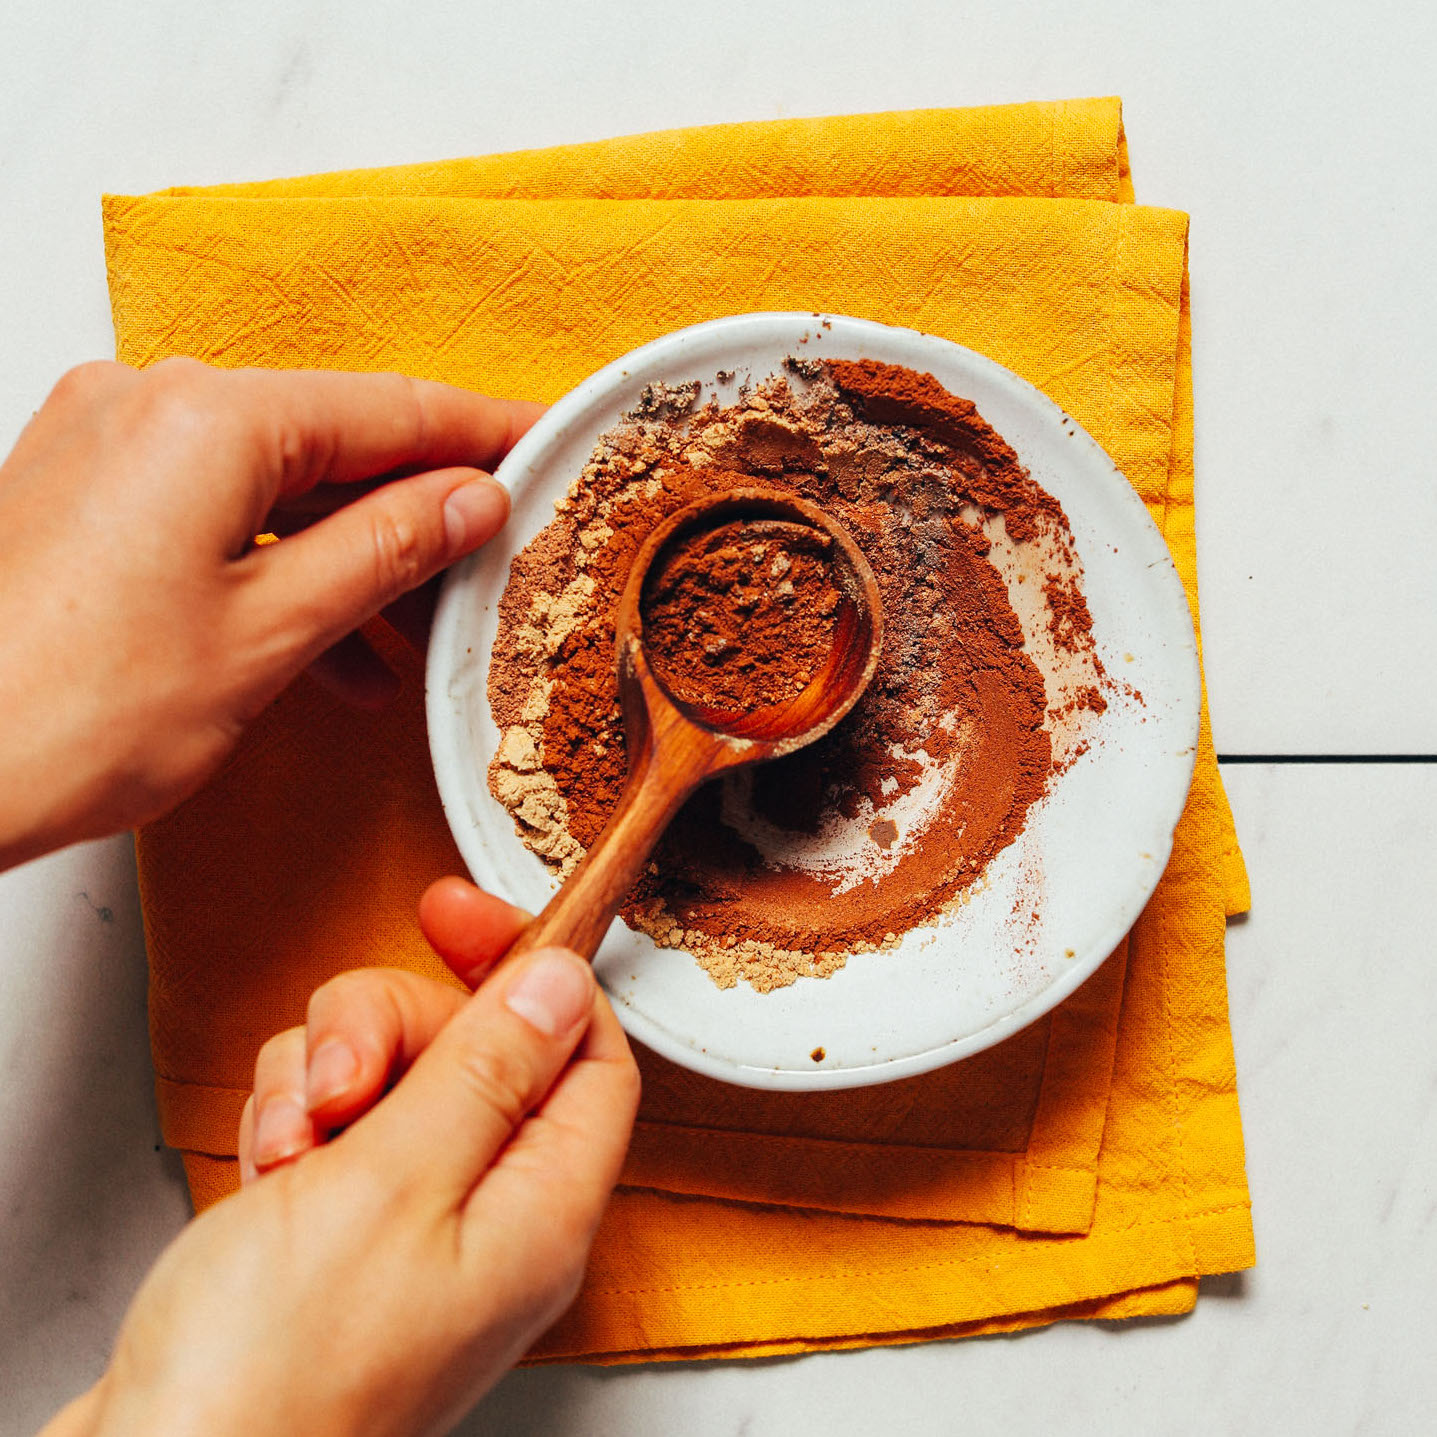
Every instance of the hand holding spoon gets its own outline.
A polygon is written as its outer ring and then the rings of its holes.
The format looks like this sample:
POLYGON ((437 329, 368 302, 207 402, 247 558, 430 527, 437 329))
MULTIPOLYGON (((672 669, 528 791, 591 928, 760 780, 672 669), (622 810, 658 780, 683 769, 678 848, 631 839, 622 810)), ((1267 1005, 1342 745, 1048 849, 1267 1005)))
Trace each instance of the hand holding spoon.
POLYGON ((628 781, 608 823, 571 876, 511 947, 511 955, 546 946, 563 946, 591 959, 615 915, 670 820, 698 785, 730 769, 787 755, 826 734, 852 709, 876 671, 882 640, 882 600, 873 572, 847 531, 814 503, 769 490, 743 488, 704 498, 674 513, 650 535, 634 562, 616 614, 616 655, 629 765, 628 781), (738 524, 772 525, 776 522, 816 531, 828 539, 833 582, 839 594, 831 646, 819 670, 794 697, 749 710, 711 708, 677 699, 657 676, 644 646, 643 603, 650 574, 686 539, 738 524))

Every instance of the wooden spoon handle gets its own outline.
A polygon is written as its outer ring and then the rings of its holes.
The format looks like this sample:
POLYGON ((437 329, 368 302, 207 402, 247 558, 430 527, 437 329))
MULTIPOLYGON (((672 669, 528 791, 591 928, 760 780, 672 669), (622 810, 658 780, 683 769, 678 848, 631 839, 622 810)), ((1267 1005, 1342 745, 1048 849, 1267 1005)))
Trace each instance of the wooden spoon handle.
POLYGON ((634 767, 612 817, 578 866, 538 916, 521 933, 509 951, 510 957, 542 947, 563 946, 589 960, 595 955, 621 903, 632 888, 671 817, 709 772, 707 758, 695 753, 689 763, 656 762, 650 748, 634 767))

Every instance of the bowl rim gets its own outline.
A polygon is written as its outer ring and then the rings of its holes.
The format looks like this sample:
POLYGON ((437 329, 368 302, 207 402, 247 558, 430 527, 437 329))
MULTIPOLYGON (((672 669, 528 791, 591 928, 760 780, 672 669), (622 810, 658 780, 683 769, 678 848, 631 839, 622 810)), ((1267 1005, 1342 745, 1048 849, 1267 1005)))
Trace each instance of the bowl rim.
MULTIPOLYGON (((1114 903, 1111 918, 1082 960, 1065 968, 1045 986, 983 1026, 920 1051, 867 1064, 809 1070, 759 1067, 716 1055, 677 1037, 610 988, 616 1013, 630 1035, 677 1064, 733 1085, 772 1090, 805 1091, 833 1090, 888 1082, 938 1069, 995 1045, 1054 1009, 1105 963, 1141 914, 1165 870, 1196 765, 1201 699, 1200 660, 1186 593, 1166 542, 1137 492, 1096 440, 1041 390, 995 360, 948 339, 912 329, 834 313, 809 311, 760 311, 711 319, 662 335, 608 363, 566 393, 525 434, 496 469, 494 477, 507 487, 595 406, 634 384, 634 372, 661 362, 675 369, 693 343, 718 336, 759 344, 802 326, 810 332, 840 325, 844 337, 867 337, 881 347, 894 336, 954 352, 963 364, 986 371, 999 386, 1016 387, 1026 401, 1059 417, 1068 435, 1121 486, 1114 494, 1150 532, 1161 552, 1150 566, 1150 580, 1168 589, 1167 608, 1186 627, 1172 637, 1188 653, 1187 684, 1179 707, 1187 711, 1190 736, 1185 770, 1173 769, 1165 784, 1161 835, 1150 840, 1150 862, 1114 903)), ((476 872, 473 841, 466 825, 455 820, 463 805, 459 774, 473 766, 450 690, 458 651, 456 628, 484 555, 481 551, 456 565, 444 579, 426 661, 426 715, 435 776, 449 828, 470 872, 476 872)))

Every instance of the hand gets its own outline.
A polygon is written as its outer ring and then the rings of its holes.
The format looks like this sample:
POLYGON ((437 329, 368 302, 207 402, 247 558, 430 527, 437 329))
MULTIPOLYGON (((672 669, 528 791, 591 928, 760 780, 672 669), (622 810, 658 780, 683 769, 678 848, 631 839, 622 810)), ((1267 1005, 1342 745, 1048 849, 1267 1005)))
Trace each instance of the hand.
MULTIPOLYGON (((238 1153, 243 1184, 303 1155, 349 1125, 375 1104, 468 1000, 458 989, 397 970, 359 969, 341 975, 312 994, 305 1026, 283 1031, 264 1044, 257 1058, 252 1094, 245 1104, 239 1126, 238 1153)), ((418 916, 427 941, 468 989, 478 989, 530 920, 529 914, 459 878, 443 878, 431 885, 421 898, 418 916)))
MULTIPOLYGON (((134 1300, 105 1378, 56 1421, 55 1432, 205 1434, 296 1432, 394 1437, 444 1432, 573 1301, 598 1219, 618 1173, 637 1103, 639 1079, 625 1039, 587 964, 564 950, 542 950, 505 964, 472 997, 413 975, 378 969, 345 974, 313 995, 308 1024, 267 1043, 256 1067, 257 1125, 247 1111, 242 1144, 248 1186, 197 1219, 164 1254, 134 1300), (303 1103, 308 1083, 310 1119, 322 1138, 337 1121, 349 1124, 326 1142, 306 1143, 257 1177, 254 1131, 264 1132, 270 1103, 303 1103), (347 1051, 355 1061, 326 1067, 322 1054, 347 1051)), ((425 896, 425 928, 456 970, 483 973, 511 942, 526 916, 455 879, 425 896)))
MULTIPOLYGON (((115 832, 155 817, 192 792, 224 758, 244 726, 300 671, 380 609, 488 539, 504 522, 509 501, 486 474, 541 411, 537 405, 508 403, 403 376, 218 369, 176 358, 143 372, 118 364, 87 364, 62 378, 0 471, 0 868, 68 842, 115 832), (288 536, 258 549, 252 540, 269 529, 288 536)), ((356 668, 372 694, 376 680, 351 639, 339 649, 339 667, 356 668)))

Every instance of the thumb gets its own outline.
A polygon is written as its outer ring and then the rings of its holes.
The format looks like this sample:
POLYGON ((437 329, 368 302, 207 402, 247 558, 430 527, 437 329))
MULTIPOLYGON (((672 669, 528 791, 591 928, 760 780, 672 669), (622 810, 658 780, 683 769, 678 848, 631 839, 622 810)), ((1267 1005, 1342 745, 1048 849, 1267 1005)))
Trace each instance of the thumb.
POLYGON ((287 660, 297 669, 405 593, 487 541, 503 526, 509 511, 508 491, 486 474, 470 468, 448 468, 385 483, 299 533, 251 552, 242 562, 259 570, 261 578, 257 586, 263 631, 286 636, 287 660))
POLYGON ((418 1177, 448 1205, 460 1205, 528 1114, 543 1102, 585 1034, 593 1013, 597 988, 590 966, 567 949, 540 949, 515 961, 476 993, 439 1034, 389 1096, 337 1140, 354 1154, 411 1181, 418 1177))

